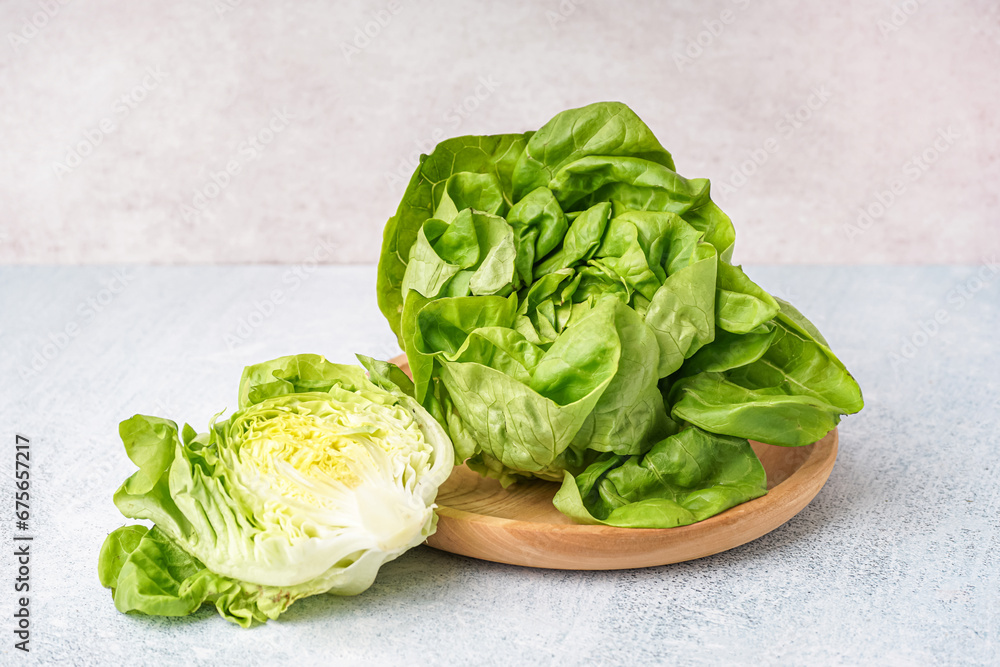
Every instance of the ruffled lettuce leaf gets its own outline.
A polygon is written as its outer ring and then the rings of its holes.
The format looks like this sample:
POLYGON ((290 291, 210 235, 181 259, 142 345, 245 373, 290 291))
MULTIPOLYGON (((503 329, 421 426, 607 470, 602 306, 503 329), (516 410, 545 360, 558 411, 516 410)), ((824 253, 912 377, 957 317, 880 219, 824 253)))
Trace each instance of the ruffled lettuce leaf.
POLYGON ((697 522, 766 493, 766 473, 746 440, 713 434, 697 428, 687 428, 660 441, 643 455, 625 456, 607 454, 600 457, 576 476, 566 471, 562 485, 554 498, 554 504, 559 510, 581 523, 644 528, 671 528, 697 522))
POLYGON ((702 356, 691 359, 697 370, 706 369, 681 379, 672 386, 669 401, 672 405, 672 416, 716 433, 751 439, 776 445, 799 446, 815 442, 836 426, 841 415, 855 413, 863 407, 863 400, 857 383, 832 351, 808 332, 816 329, 798 311, 792 317, 783 311, 764 327, 736 339, 719 341, 702 356))
MULTIPOLYGON (((463 190, 485 190, 473 176, 486 175, 494 177, 506 206, 512 205, 512 181, 513 169, 531 133, 481 137, 460 137, 441 142, 430 155, 422 156, 396 213, 385 226, 379 263, 377 289, 379 307, 401 341, 403 307, 406 294, 402 287, 412 248, 424 223, 438 212, 445 215, 458 205, 454 202, 494 200, 491 192, 485 192, 477 198, 473 192, 466 196, 448 193, 463 190), (440 204, 447 194, 452 203, 438 211, 440 204), (466 174, 471 176, 450 180, 454 174, 466 174)), ((476 210, 488 212, 489 204, 476 210)))
POLYGON ((244 627, 276 618, 296 600, 313 592, 301 587, 283 588, 253 585, 214 574, 156 527, 148 529, 144 526, 133 525, 120 528, 109 535, 102 548, 99 559, 100 584, 111 589, 116 608, 121 612, 165 616, 185 616, 193 613, 206 603, 213 604, 221 616, 244 627))

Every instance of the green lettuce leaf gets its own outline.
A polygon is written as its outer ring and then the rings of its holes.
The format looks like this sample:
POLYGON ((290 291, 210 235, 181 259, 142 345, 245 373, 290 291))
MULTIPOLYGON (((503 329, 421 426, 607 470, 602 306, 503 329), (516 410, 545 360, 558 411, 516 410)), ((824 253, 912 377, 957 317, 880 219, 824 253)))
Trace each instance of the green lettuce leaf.
POLYGON ((739 339, 739 343, 721 346, 713 355, 691 360, 702 367, 712 368, 681 379, 671 388, 672 416, 713 432, 784 446, 799 446, 814 443, 835 427, 843 414, 855 413, 863 407, 863 400, 857 383, 828 347, 814 338, 800 322, 815 330, 797 311, 794 319, 782 312, 770 322, 770 331, 750 334, 739 339))
POLYGON ((669 528, 697 522, 766 493, 766 473, 746 440, 712 434, 697 428, 687 428, 658 442, 645 454, 632 456, 604 455, 575 476, 566 470, 562 485, 554 498, 554 504, 559 510, 581 523, 644 528, 669 528))
POLYGON ((190 615, 206 603, 213 603, 221 616, 244 627, 275 618, 295 600, 311 593, 272 587, 250 585, 216 575, 178 546, 159 529, 133 525, 120 528, 109 535, 102 548, 99 560, 102 585, 111 589, 116 608, 123 613, 137 612, 149 615, 172 616, 190 615))

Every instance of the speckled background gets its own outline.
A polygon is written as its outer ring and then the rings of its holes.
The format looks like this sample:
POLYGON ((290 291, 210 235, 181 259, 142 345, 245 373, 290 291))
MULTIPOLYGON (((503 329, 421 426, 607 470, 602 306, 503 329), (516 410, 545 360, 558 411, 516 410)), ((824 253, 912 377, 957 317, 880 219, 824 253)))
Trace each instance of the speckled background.
POLYGON ((812 3, 717 0, 710 2, 604 2, 589 0, 307 2, 234 0, 163 2, 13 0, 0 4, 0 95, 0 263, 297 263, 315 254, 320 237, 331 245, 322 262, 375 262, 384 220, 393 213, 419 151, 431 149, 434 136, 532 130, 564 108, 610 98, 631 104, 674 154, 681 174, 713 178, 717 199, 737 224, 737 261, 815 263, 977 263, 1000 248, 997 208, 1000 161, 997 103, 1000 98, 1000 7, 991 0, 812 3), (229 179, 217 176, 232 160, 240 171, 229 179))
MULTIPOLYGON (((1000 297, 1000 267, 746 267, 749 275, 769 291, 789 298, 815 322, 864 389, 866 408, 841 422, 839 458, 828 482, 811 504, 785 525, 746 546, 686 564, 617 572, 561 572, 497 565, 419 547, 384 567, 372 589, 355 598, 313 597, 297 602, 279 620, 245 632, 207 609, 190 618, 174 619, 122 616, 96 578, 97 551, 108 532, 127 522, 112 504, 112 492, 133 470, 117 436, 118 421, 137 412, 164 415, 203 428, 215 412, 233 405, 243 365, 295 352, 320 351, 336 362, 351 362, 354 352, 386 357, 398 349, 375 304, 374 266, 319 267, 234 348, 227 341, 290 270, 281 267, 0 267, 0 368, 11 370, 0 385, 5 453, 15 430, 33 439, 33 652, 27 659, 13 650, 11 636, 12 516, 0 517, 0 664, 257 665, 801 665, 996 665, 1000 659, 1000 471, 996 436, 1000 426, 1000 297), (62 345, 52 342, 70 321, 80 332, 62 345), (85 318, 80 305, 103 301, 101 313, 85 318)), ((12 456, 0 456, 2 495, 11 499, 12 456)))

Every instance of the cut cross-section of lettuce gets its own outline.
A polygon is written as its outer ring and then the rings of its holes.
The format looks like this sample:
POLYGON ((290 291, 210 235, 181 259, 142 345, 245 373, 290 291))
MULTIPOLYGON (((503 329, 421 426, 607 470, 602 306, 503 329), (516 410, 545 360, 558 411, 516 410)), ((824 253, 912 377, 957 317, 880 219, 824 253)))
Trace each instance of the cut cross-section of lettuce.
POLYGON ((213 602, 223 616, 243 625, 277 616, 298 598, 325 592, 352 596, 369 587, 381 565, 424 541, 435 528, 434 502, 438 488, 453 468, 454 452, 445 430, 408 394, 402 374, 371 361, 377 382, 370 381, 361 367, 333 364, 316 355, 296 355, 246 368, 241 382, 239 410, 201 434, 166 419, 138 415, 121 423, 120 433, 128 456, 139 468, 115 494, 115 504, 126 517, 151 521, 156 527, 127 526, 110 534, 101 553, 99 571, 102 583, 112 589, 118 610, 164 615, 188 615, 205 602, 213 602))

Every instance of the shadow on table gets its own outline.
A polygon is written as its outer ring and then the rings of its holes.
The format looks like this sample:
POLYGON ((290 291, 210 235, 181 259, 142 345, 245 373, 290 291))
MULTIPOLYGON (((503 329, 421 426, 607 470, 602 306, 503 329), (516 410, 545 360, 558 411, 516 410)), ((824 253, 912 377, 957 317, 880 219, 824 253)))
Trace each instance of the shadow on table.
POLYGON ((426 546, 420 546, 381 567, 372 587, 356 596, 316 595, 296 601, 278 620, 280 624, 307 622, 322 618, 333 620, 345 614, 369 613, 385 605, 403 607, 411 603, 427 604, 437 598, 453 583, 468 576, 470 569, 482 561, 439 551, 426 546))
MULTIPOLYGON (((852 468, 860 463, 852 457, 841 456, 828 483, 811 503, 787 523, 758 539, 730 550, 692 561, 657 567, 613 572, 575 572, 544 570, 489 562, 456 555, 421 546, 384 565, 371 588, 356 596, 315 595, 297 601, 277 620, 279 624, 309 623, 318 620, 334 620, 354 615, 372 616, 385 607, 433 606, 445 598, 454 587, 467 588, 485 572, 494 572, 497 576, 522 581, 539 577, 564 576, 569 579, 614 577, 619 573, 631 572, 631 576, 650 576, 659 578, 667 574, 683 578, 708 569, 722 572, 750 568, 758 561, 801 551, 815 544, 819 536, 836 530, 836 526, 852 521, 879 491, 869 485, 852 483, 858 476, 852 468)), ((212 605, 206 605, 198 612, 188 617, 174 618, 130 616, 138 622, 151 628, 202 623, 217 612, 212 605)))

